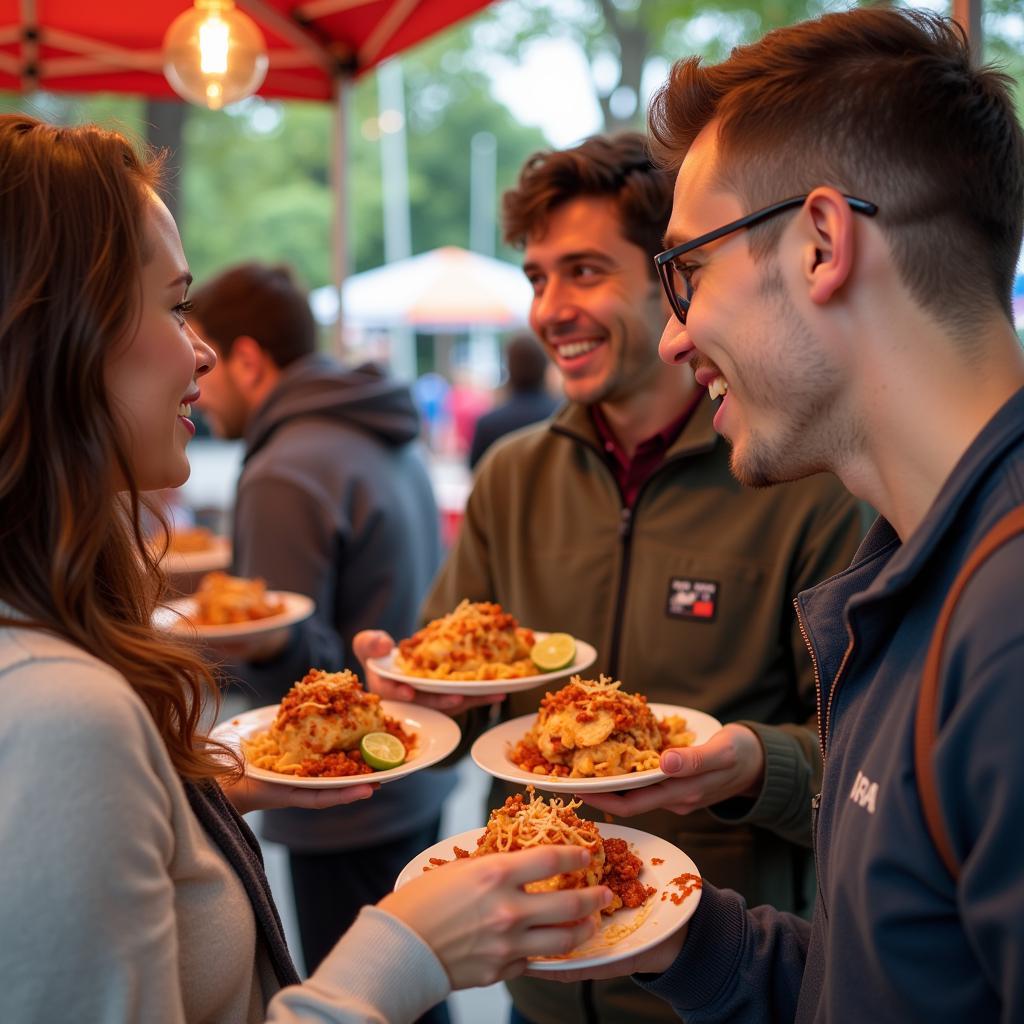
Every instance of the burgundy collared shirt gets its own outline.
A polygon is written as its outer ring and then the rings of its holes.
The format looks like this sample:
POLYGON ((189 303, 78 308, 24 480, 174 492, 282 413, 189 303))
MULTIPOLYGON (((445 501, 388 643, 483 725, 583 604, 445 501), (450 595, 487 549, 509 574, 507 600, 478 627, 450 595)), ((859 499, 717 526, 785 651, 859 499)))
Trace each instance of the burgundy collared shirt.
POLYGON ((590 406, 590 413, 609 464, 619 485, 626 507, 633 508, 640 490, 644 483, 663 461, 668 450, 683 430, 705 393, 704 388, 697 388, 679 416, 659 431, 638 445, 631 460, 614 434, 606 418, 598 405, 590 406))

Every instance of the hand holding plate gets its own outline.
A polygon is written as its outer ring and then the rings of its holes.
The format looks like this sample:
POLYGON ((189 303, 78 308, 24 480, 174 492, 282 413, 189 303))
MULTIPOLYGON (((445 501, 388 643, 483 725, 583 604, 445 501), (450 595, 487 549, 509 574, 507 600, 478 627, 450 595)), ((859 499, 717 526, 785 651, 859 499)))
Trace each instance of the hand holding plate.
POLYGON ((367 689, 386 699, 416 703, 422 706, 442 711, 453 716, 478 706, 485 706, 499 703, 507 697, 504 693, 490 694, 472 697, 449 694, 432 694, 419 691, 405 683, 385 678, 373 668, 372 659, 385 658, 395 646, 393 638, 383 630, 363 630, 353 638, 353 651, 363 667, 367 689))
POLYGON ((665 809, 683 815, 736 796, 756 798, 763 782, 764 753, 756 734, 747 727, 732 723, 726 725, 700 745, 663 750, 660 757, 660 771, 670 778, 653 785, 624 794, 580 792, 579 796, 589 804, 614 815, 626 817, 656 809, 665 809))
POLYGON ((297 808, 320 810, 369 798, 380 786, 367 783, 346 788, 328 789, 314 789, 270 783, 247 775, 234 782, 223 782, 222 787, 225 794, 240 814, 245 814, 253 811, 283 808, 297 808))
POLYGON ((380 907, 402 920, 429 944, 447 971, 454 989, 490 984, 522 974, 529 956, 564 955, 594 934, 596 927, 592 915, 610 901, 611 894, 604 886, 529 894, 521 889, 525 883, 583 867, 589 862, 589 853, 581 847, 552 845, 486 857, 459 860, 418 876, 381 901, 380 907))

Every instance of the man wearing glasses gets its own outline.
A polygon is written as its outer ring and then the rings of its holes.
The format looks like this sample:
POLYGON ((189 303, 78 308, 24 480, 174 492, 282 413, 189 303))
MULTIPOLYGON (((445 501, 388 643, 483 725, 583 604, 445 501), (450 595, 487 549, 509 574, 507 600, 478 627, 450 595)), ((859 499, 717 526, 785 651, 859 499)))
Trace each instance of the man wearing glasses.
MULTIPOLYGON (((790 603, 797 590, 827 577, 849 562, 861 535, 860 512, 850 495, 829 475, 760 493, 744 491, 729 475, 727 446, 712 429, 713 408, 687 366, 667 366, 657 358, 657 341, 669 311, 651 260, 661 246, 671 206, 671 176, 653 166, 641 135, 591 139, 568 151, 535 155, 503 202, 506 237, 524 248, 524 270, 534 290, 530 325, 561 372, 567 403, 552 420, 500 442, 481 463, 460 536, 422 611, 425 619, 448 613, 462 598, 498 601, 528 626, 571 633, 594 644, 600 657, 587 676, 605 672, 654 701, 698 707, 730 723, 696 755, 688 749, 663 755, 675 814, 660 810, 638 823, 692 853, 708 876, 749 896, 800 912, 813 892, 809 839, 810 800, 820 771, 814 723, 813 675, 790 603)), ((593 986, 565 986, 529 979, 512 983, 516 1020, 544 1024, 672 1019, 671 1010, 624 979, 593 986)), ((515 694, 502 706, 509 716, 535 713, 542 691, 515 694)), ((491 792, 490 807, 499 806, 511 790, 502 784, 491 792)))
MULTIPOLYGON (((800 595, 797 608, 818 675, 824 779, 814 807, 818 894, 812 924, 765 906, 748 911, 740 895, 707 884, 690 924, 661 946, 626 965, 688 1021, 1024 1021, 1024 761, 1019 743, 1024 697, 1024 357, 1012 323, 1011 294, 1024 220, 1024 139, 1004 76, 974 67, 960 29, 936 15, 877 7, 856 10, 779 30, 714 67, 681 61, 651 107, 651 131, 678 174, 666 250, 655 259, 673 313, 661 340, 661 356, 672 365, 690 364, 708 391, 724 395, 713 423, 731 443, 735 477, 758 488, 831 470, 881 514, 848 570, 800 595)), ((593 798, 592 804, 622 814, 632 812, 632 798, 593 798)))

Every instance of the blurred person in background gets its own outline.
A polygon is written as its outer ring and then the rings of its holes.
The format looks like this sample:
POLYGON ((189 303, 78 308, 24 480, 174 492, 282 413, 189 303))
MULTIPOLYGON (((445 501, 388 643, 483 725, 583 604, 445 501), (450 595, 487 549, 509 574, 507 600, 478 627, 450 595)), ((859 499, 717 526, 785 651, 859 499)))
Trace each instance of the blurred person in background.
MULTIPOLYGON (((834 477, 824 475, 768 491, 748 492, 729 473, 729 448, 713 429, 714 405, 687 366, 668 366, 658 358, 658 340, 670 311, 651 259, 662 248, 672 203, 672 177, 651 162, 643 135, 631 133, 531 156, 504 202, 504 230, 508 242, 524 247, 524 271, 534 290, 529 324, 560 371, 567 403, 552 420, 498 441, 481 461, 459 537, 424 605, 421 617, 431 619, 450 611, 462 599, 498 601, 526 626, 570 633, 595 645, 599 657, 587 675, 608 674, 652 701, 694 706, 728 723, 702 747, 668 750, 660 756, 675 812, 657 809, 635 821, 640 829, 662 836, 690 854, 707 878, 742 891, 750 899, 807 914, 814 896, 809 807, 822 770, 816 732, 814 673, 790 602, 797 591, 847 566, 863 533, 859 506, 834 477)), ((553 1024, 673 1020, 672 1009, 625 978, 569 985, 524 977, 510 984, 514 1021, 553 1024)), ((509 717, 537 712, 538 692, 513 694, 502 707, 509 717)), ((499 806, 512 789, 498 782, 490 794, 490 807, 499 806)), ((394 683, 388 693, 411 700, 413 692, 394 683)))
MULTIPOLYGON (((316 603, 316 612, 268 649, 262 640, 222 648, 257 705, 274 704, 311 668, 361 671, 351 643, 361 628, 384 628, 402 637, 414 630, 418 606, 440 561, 438 518, 431 485, 417 439, 420 425, 409 389, 368 366, 350 370, 316 349, 316 328, 307 300, 287 268, 246 262, 228 269, 194 289, 190 324, 218 354, 218 365, 207 377, 199 405, 219 437, 244 439, 245 449, 234 511, 234 573, 265 579, 269 587, 309 595, 316 603)), ((262 835, 287 847, 306 969, 313 971, 362 907, 388 893, 402 867, 418 852, 437 841, 441 806, 454 783, 454 771, 432 770, 389 785, 365 805, 316 814, 293 809, 265 814, 262 835)), ((426 1019, 444 1021, 448 1015, 442 1006, 426 1019)))
POLYGON ((448 419, 448 430, 442 446, 442 453, 457 458, 464 466, 468 456, 476 424, 481 416, 492 409, 494 399, 493 392, 480 384, 471 365, 462 365, 451 368, 451 385, 446 397, 446 411, 448 419))
POLYGON ((230 750, 203 734, 202 724, 219 705, 219 686, 194 644, 152 624, 162 587, 158 554, 146 542, 139 514, 149 492, 183 485, 191 472, 186 449, 194 434, 190 411, 217 358, 186 321, 190 275, 175 223, 158 195, 160 161, 140 156, 123 136, 91 126, 53 126, 18 113, 0 119, 0 593, 0 1020, 273 1024, 407 1024, 455 988, 488 984, 525 968, 527 955, 562 955, 595 931, 587 917, 611 901, 606 888, 526 894, 523 884, 585 867, 590 855, 578 847, 552 847, 454 863, 418 878, 365 911, 308 982, 301 984, 288 952, 255 839, 240 814, 270 807, 324 807, 373 796, 372 785, 320 791, 253 780, 230 750))
POLYGON ((531 334, 524 332, 512 336, 506 344, 504 353, 507 375, 507 398, 500 404, 479 418, 475 426, 469 453, 469 467, 474 470, 485 451, 499 438, 520 428, 548 418, 558 406, 558 401, 546 388, 546 373, 551 364, 544 350, 531 334))

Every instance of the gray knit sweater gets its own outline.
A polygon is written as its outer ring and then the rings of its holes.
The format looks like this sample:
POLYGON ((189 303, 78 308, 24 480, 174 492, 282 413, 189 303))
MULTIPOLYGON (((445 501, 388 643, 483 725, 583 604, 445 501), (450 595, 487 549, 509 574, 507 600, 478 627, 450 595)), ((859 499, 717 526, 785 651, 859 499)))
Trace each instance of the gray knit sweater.
POLYGON ((447 995, 449 984, 440 962, 419 938, 386 912, 369 907, 307 983, 281 988, 243 881, 199 822, 144 704, 117 671, 61 639, 26 629, 0 628, 0 945, 0 1021, 84 1020, 250 1024, 261 1021, 409 1022, 447 995))

